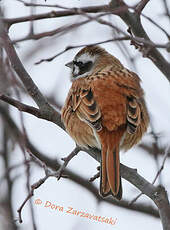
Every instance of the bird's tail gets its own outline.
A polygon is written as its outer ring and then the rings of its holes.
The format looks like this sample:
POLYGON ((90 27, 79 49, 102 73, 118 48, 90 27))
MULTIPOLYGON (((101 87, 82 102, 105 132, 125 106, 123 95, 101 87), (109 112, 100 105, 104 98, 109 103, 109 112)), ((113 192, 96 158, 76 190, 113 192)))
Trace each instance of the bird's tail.
POLYGON ((123 135, 121 131, 120 132, 116 131, 117 132, 106 132, 102 134, 101 143, 102 141, 102 145, 101 166, 100 187, 100 194, 105 197, 106 196, 110 194, 111 194, 115 197, 120 200, 122 196, 122 189, 120 171, 119 149, 119 147, 122 135, 123 135))

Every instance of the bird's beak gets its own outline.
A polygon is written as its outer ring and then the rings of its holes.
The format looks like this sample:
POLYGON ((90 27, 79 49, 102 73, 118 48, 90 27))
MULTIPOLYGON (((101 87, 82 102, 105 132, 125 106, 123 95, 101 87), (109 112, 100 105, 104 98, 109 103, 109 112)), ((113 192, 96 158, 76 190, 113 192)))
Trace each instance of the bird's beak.
POLYGON ((64 65, 70 68, 72 68, 73 64, 73 61, 69 62, 64 65))

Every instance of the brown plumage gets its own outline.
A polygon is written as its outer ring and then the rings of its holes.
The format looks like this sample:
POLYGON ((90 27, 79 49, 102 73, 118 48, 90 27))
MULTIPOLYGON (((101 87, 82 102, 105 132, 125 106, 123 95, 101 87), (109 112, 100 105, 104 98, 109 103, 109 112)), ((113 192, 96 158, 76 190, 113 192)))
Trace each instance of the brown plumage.
POLYGON ((100 195, 105 196, 111 194, 120 200, 122 196, 122 190, 120 172, 120 167, 119 152, 120 148, 127 150, 139 142, 147 128, 149 121, 147 110, 145 104, 143 91, 140 85, 140 80, 138 76, 124 67, 120 62, 120 61, 100 47, 96 46, 91 46, 83 48, 75 57, 74 61, 65 65, 72 69, 71 78, 73 82, 62 110, 62 119, 67 131, 79 146, 86 148, 93 147, 101 149, 101 158, 100 195))

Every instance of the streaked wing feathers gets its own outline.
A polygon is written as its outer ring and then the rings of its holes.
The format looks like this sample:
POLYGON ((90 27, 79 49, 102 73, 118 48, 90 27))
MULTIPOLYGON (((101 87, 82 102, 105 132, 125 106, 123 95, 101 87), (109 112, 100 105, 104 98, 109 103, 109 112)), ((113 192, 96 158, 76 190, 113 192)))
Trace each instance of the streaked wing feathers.
POLYGON ((127 130, 130 134, 134 134, 141 121, 141 109, 139 103, 138 103, 136 98, 132 97, 128 97, 127 114, 127 130))
POLYGON ((76 111, 77 114, 80 119, 87 122, 87 123, 98 131, 101 130, 101 122, 100 117, 101 119, 101 113, 99 108, 94 98, 93 93, 90 87, 86 88, 80 88, 75 91, 72 95, 73 105, 73 111, 76 111))
POLYGON ((140 80, 138 76, 132 72, 125 69, 119 69, 113 70, 112 67, 108 67, 90 76, 88 79, 79 79, 73 83, 72 89, 72 106, 73 110, 81 120, 86 122, 92 127, 98 131, 103 127, 107 128, 108 131, 116 131, 119 127, 126 126, 128 134, 134 134, 140 124, 141 120, 141 105, 140 101, 143 96, 143 91, 140 86, 140 80))

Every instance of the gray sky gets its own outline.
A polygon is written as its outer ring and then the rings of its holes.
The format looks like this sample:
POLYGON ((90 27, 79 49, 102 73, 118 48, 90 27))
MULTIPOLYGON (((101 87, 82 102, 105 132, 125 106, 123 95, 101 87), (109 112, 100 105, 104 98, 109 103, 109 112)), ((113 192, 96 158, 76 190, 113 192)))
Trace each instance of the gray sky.
MULTIPOLYGON (((113 229, 120 230, 129 229, 133 230, 146 228, 156 230, 161 229, 161 224, 158 219, 101 202, 98 205, 94 196, 74 183, 71 182, 67 179, 62 179, 58 181, 54 178, 49 178, 40 188, 35 191, 33 201, 39 198, 43 202, 42 206, 33 204, 35 212, 36 220, 40 230, 53 229, 60 227, 65 230, 75 229, 113 229), (115 226, 72 215, 65 212, 69 206, 77 210, 82 211, 99 216, 117 218, 115 226), (43 207, 46 200, 54 204, 65 208, 62 212, 43 207)), ((79 49, 71 50, 60 56, 52 62, 35 65, 33 64, 43 58, 49 57, 61 51, 68 45, 83 44, 99 41, 111 38, 112 34, 111 30, 96 23, 90 23, 61 37, 48 38, 37 41, 21 42, 17 51, 25 67, 41 91, 46 95, 54 92, 59 101, 63 104, 70 86, 69 77, 69 70, 63 65, 73 58, 79 49), (33 55, 31 53, 37 45, 40 50, 33 55)), ((169 144, 170 130, 170 105, 169 101, 170 95, 170 88, 168 82, 160 71, 147 59, 142 57, 140 53, 136 51, 134 47, 129 45, 128 50, 137 57, 136 65, 138 73, 142 81, 142 85, 145 91, 147 104, 151 115, 156 132, 160 132, 162 134, 160 145, 165 145, 169 144)), ((53 157, 61 158, 65 156, 73 150, 75 144, 71 138, 63 131, 55 125, 49 122, 38 119, 28 114, 24 114, 25 126, 30 139, 39 149, 53 157)), ((136 147, 126 153, 121 153, 121 162, 126 165, 133 168, 137 168, 139 173, 151 182, 156 174, 156 166, 152 157, 136 147)), ((81 175, 88 180, 91 176, 95 174, 98 163, 86 153, 82 152, 69 163, 68 168, 81 175)), ((80 16, 61 18, 39 21, 35 22, 35 31, 38 32, 49 30, 71 22, 75 22, 79 20, 80 16)), ((165 28, 169 26, 165 19, 161 14, 163 9, 160 1, 155 1, 151 0, 144 10, 145 14, 151 17, 165 28)), ((6 10, 5 14, 9 17, 19 17, 29 13, 29 7, 25 7, 20 3, 13 0, 2 0, 6 10)), ((26 196, 25 185, 25 176, 20 176, 14 187, 14 208, 17 218, 17 210, 20 205, 26 196)), ((160 43, 167 42, 166 37, 146 20, 142 20, 144 27, 151 38, 156 42, 160 43)), ((26 33, 29 25, 28 23, 22 23, 11 27, 10 32, 11 38, 15 39, 23 37, 26 33)), ((122 54, 114 43, 109 43, 101 46, 118 58, 128 68, 133 70, 122 54)), ((62 5, 73 7, 84 6, 108 3, 108 1, 101 0, 87 1, 75 1, 63 0, 62 5)), ((139 192, 134 186, 123 180, 123 197, 129 200, 133 199, 139 192)), ((30 214, 28 203, 23 210, 23 217, 24 223, 20 225, 21 229, 30 229, 30 214)), ((40 179, 44 174, 43 170, 32 167, 32 183, 40 179)), ((12 164, 21 161, 23 156, 19 148, 14 148, 12 164)), ((164 183, 169 187, 168 168, 168 159, 163 172, 164 183)), ((112 17, 114 23, 126 31, 126 25, 117 17, 112 17)), ((10 108, 15 120, 20 126, 19 113, 15 108, 10 108)), ((23 97, 23 102, 34 106, 34 102, 28 97, 23 97)), ((143 196, 137 202, 145 202, 151 205, 151 201, 147 197, 143 196)), ((37 13, 47 12, 51 9, 45 8, 37 8, 37 13)), ((147 133, 142 140, 147 141, 152 141, 147 133)), ((49 4, 54 4, 58 1, 52 0, 46 2, 49 4)), ((94 182, 99 188, 99 179, 94 182)), ((18 173, 23 173, 23 168, 18 171, 18 173)), ((43 1, 37 1, 40 3, 46 3, 43 1)), ((130 0, 126 3, 132 3, 130 0)), ((132 1, 135 3, 139 1, 132 1)))

